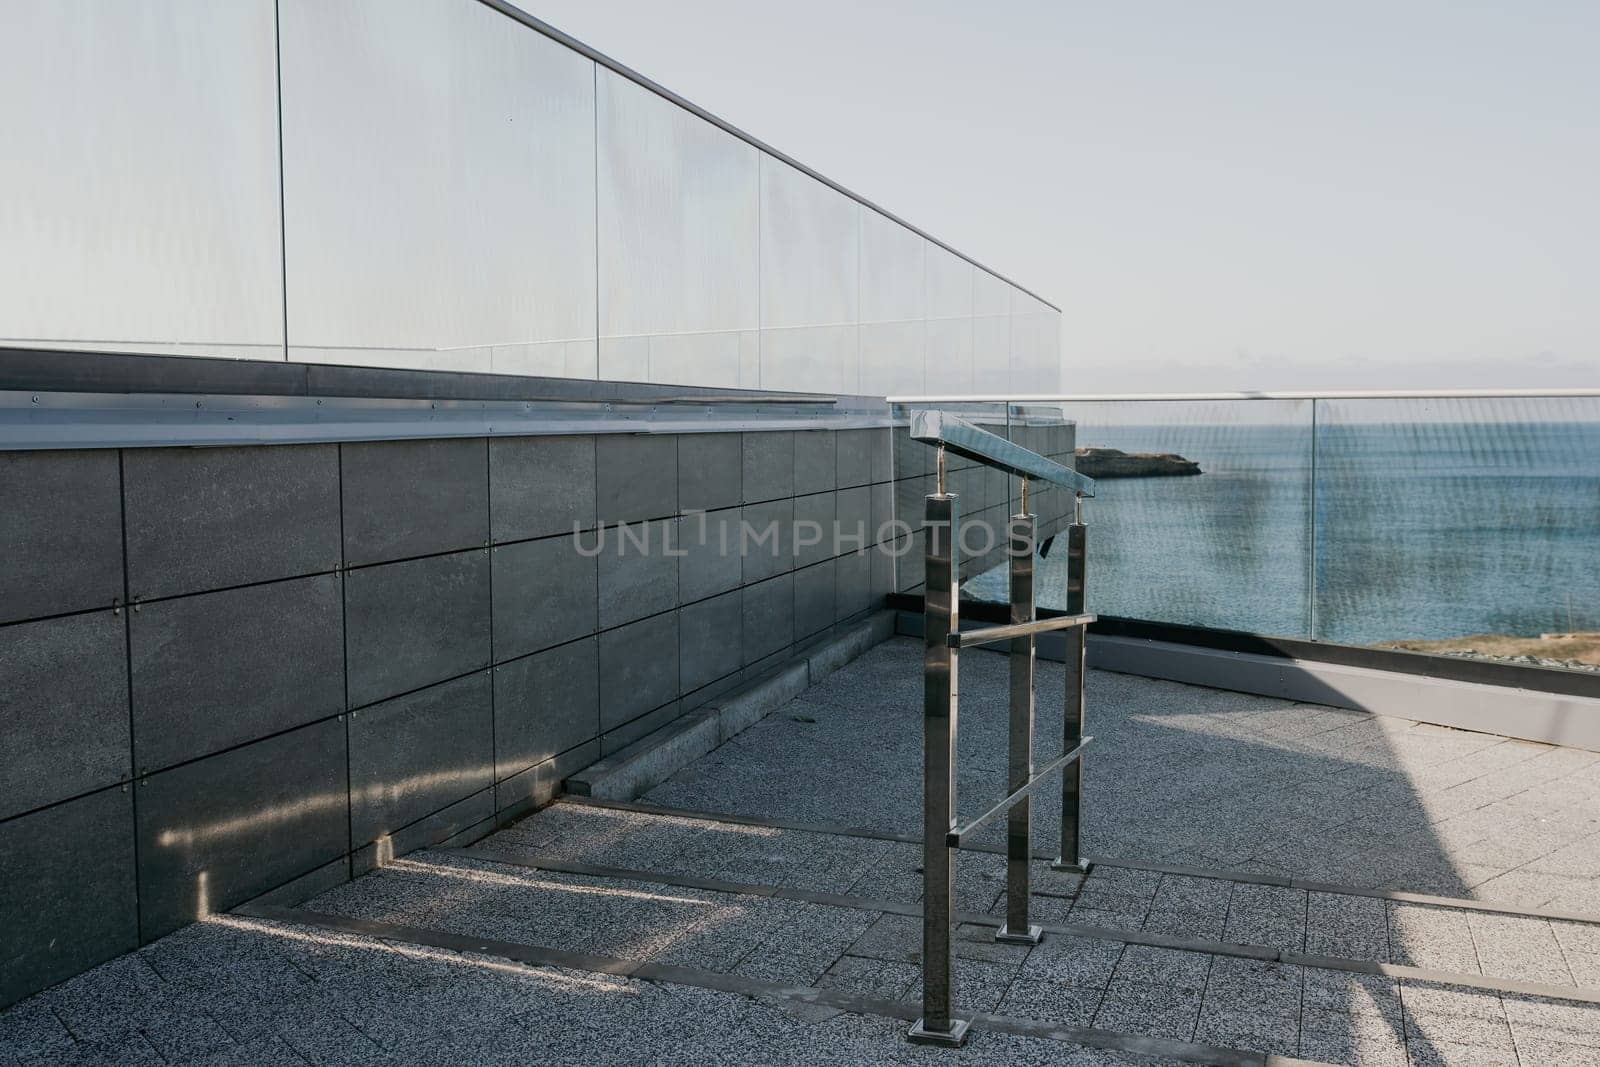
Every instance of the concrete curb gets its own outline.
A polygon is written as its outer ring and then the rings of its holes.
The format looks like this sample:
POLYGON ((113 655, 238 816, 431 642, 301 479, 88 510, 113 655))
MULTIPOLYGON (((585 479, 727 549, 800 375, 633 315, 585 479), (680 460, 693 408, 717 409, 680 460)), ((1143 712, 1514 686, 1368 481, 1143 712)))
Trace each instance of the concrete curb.
POLYGON ((894 612, 883 609, 842 633, 828 638, 746 686, 680 718, 567 778, 566 793, 606 800, 633 800, 698 758, 702 757, 804 692, 808 688, 894 634, 894 612))

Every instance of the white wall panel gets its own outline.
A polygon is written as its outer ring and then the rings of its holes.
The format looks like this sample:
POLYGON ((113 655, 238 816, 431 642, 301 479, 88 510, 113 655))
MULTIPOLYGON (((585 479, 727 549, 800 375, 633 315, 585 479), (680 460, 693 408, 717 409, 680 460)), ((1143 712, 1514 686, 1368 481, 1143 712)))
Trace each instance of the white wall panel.
POLYGON ((0 344, 283 359, 273 2, 269 0, 144 0, 134 4, 98 0, 11 0, 0 4, 0 148, 0 344))
POLYGON ((574 52, 472 0, 280 0, 289 353, 291 359, 478 370, 592 367, 596 326, 594 64, 574 52))
POLYGON ((691 384, 753 387, 740 353, 759 327, 758 279, 759 152, 749 144, 613 72, 600 69, 597 98, 599 287, 602 378, 691 384), (642 361, 635 353, 638 338, 645 341, 642 361))

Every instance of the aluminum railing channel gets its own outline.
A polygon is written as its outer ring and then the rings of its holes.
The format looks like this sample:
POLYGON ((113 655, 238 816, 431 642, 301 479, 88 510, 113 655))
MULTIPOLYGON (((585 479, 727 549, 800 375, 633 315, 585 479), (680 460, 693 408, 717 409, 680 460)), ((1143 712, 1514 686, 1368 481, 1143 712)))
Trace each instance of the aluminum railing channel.
POLYGON ((1027 785, 1009 794, 981 815, 963 826, 956 827, 947 833, 945 841, 948 848, 960 849, 963 845, 963 840, 969 837, 977 830, 1031 794, 1035 788, 1056 771, 1080 759, 1093 738, 1087 736, 1072 750, 1058 757, 1036 773, 1027 785))
POLYGON ((910 436, 916 440, 942 447, 947 451, 1019 477, 1041 480, 1066 487, 1083 496, 1094 496, 1094 481, 1061 464, 951 414, 935 410, 916 410, 910 415, 910 436))
POLYGON ((1098 615, 1091 613, 1040 619, 1030 623, 1000 625, 950 633, 946 640, 950 648, 967 648, 985 645, 1044 632, 1082 627, 1097 621, 1098 615))

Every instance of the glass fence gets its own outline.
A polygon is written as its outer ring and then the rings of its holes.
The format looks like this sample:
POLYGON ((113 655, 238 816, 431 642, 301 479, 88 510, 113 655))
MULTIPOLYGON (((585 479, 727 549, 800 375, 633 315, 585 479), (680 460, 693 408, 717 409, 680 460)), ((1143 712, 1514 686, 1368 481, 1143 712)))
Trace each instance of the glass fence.
POLYGON ((479 0, 175 0, 120 4, 65 0, 0 5, 0 113, 8 157, 0 181, 0 347, 211 356, 860 395, 971 390, 981 380, 1016 392, 1059 388, 1060 314, 1055 308, 847 192, 627 74, 479 0))
MULTIPOLYGON (((1577 670, 1600 670, 1600 396, 1162 400, 1069 401, 1007 406, 1007 430, 1015 439, 1030 420, 1070 424, 1077 469, 1096 478, 1096 495, 1083 505, 1091 536, 1087 608, 1102 615, 1348 644, 1399 648, 1577 670)), ((1038 597, 1043 607, 1062 607, 1065 599, 1065 558, 1050 554, 1038 561, 1038 597)), ((999 562, 965 579, 965 596, 1000 602, 1006 599, 1006 571, 999 562)))

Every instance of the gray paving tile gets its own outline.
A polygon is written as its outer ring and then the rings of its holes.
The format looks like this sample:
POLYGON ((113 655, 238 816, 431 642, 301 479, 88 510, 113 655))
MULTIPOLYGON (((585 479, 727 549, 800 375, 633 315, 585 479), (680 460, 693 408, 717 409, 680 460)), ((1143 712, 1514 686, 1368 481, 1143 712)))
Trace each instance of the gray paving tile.
POLYGON ((1306 952, 1313 955, 1324 955, 1370 960, 1385 960, 1389 958, 1388 925, 1386 903, 1378 898, 1312 892, 1309 901, 1306 952))

